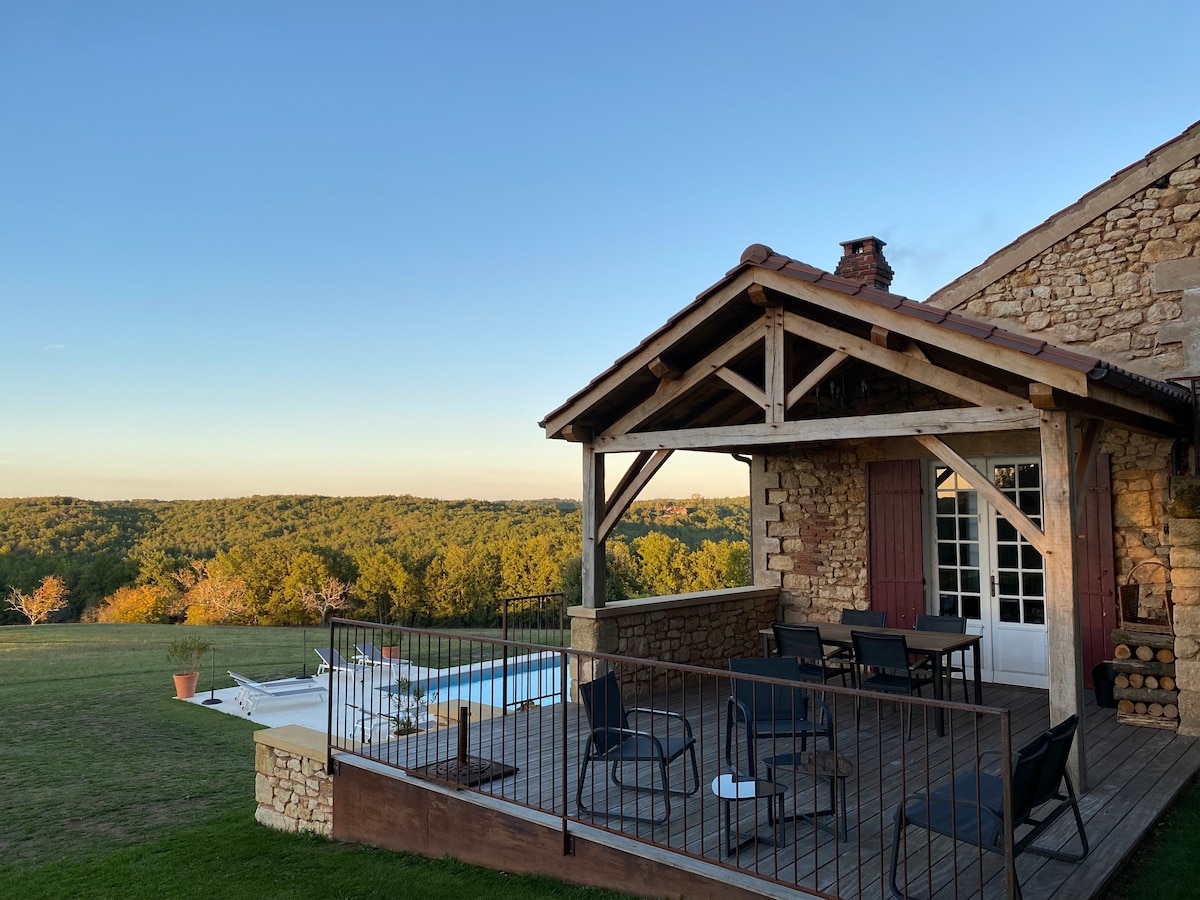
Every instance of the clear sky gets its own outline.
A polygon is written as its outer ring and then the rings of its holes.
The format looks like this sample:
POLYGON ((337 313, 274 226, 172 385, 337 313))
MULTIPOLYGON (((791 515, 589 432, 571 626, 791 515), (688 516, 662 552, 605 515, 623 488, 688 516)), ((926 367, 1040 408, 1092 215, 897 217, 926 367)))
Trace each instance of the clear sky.
MULTIPOLYGON (((1200 4, 1173 2, 617 2, 320 2, 248 0, 56 2, 5 0, 0 11, 0 495, 167 499, 278 493, 389 494, 490 499, 580 496, 579 448, 545 438, 537 422, 731 268, 752 242, 832 270, 842 241, 873 234, 886 241, 897 292, 919 300, 1200 118, 1200 4)), ((704 466, 673 459, 643 496, 744 495, 746 467, 721 456, 704 466)))

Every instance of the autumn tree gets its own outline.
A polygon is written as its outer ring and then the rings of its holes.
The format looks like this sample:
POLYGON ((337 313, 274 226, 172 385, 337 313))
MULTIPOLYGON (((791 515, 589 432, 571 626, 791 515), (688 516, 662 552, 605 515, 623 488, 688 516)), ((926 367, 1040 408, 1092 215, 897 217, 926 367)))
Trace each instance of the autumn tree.
POLYGON ((39 587, 30 595, 13 588, 6 601, 6 605, 27 617, 32 625, 42 624, 52 615, 67 606, 70 592, 63 579, 53 575, 48 575, 43 578, 39 587))
POLYGON ((307 586, 300 589, 298 596, 301 603, 308 609, 316 614, 320 623, 324 623, 331 613, 343 611, 349 604, 348 585, 334 577, 328 576, 316 587, 307 586))
POLYGON ((177 593, 166 586, 155 584, 143 584, 118 588, 96 611, 96 621, 102 623, 123 623, 130 624, 153 623, 170 623, 177 593))

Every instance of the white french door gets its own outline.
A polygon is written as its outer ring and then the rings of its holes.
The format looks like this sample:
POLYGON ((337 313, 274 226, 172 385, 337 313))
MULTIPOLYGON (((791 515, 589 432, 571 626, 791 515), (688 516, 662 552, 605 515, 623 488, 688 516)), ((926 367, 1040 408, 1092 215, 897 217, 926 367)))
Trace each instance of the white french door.
MULTIPOLYGON (((1045 580, 1042 556, 964 480, 943 464, 930 462, 926 473, 930 505, 926 518, 932 535, 925 545, 930 548, 928 585, 932 585, 930 612, 966 616, 968 632, 980 634, 983 677, 990 681, 1039 687, 1048 687, 1048 663, 1045 620, 1045 580)), ((1042 516, 1040 464, 1036 458, 987 458, 969 460, 1038 526, 1042 516)))

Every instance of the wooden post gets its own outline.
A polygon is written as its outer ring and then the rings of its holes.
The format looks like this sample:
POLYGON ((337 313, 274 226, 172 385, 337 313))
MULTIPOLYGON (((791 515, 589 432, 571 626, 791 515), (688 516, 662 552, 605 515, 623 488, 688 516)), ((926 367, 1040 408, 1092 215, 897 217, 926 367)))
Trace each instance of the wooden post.
POLYGON ((604 454, 596 452, 594 443, 588 442, 583 445, 582 537, 582 605, 586 608, 599 608, 604 606, 606 593, 606 572, 605 543, 601 530, 605 507, 604 454))
POLYGON ((1042 468, 1043 530, 1046 537, 1045 564, 1045 607, 1049 663, 1049 703, 1051 724, 1056 724, 1074 713, 1080 715, 1080 727, 1076 733, 1068 768, 1077 791, 1087 791, 1087 780, 1083 714, 1082 648, 1075 531, 1075 490, 1073 447, 1073 424, 1068 410, 1042 408, 1040 429, 1042 468))

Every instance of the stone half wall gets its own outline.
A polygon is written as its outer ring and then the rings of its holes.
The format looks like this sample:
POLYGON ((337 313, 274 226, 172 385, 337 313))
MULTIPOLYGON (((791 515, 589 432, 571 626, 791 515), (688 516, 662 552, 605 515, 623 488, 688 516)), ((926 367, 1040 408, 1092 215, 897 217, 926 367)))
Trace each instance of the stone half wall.
POLYGON ((1090 353, 1147 376, 1158 378, 1200 374, 1200 347, 1193 338, 1200 327, 1200 160, 1192 158, 1158 181, 1115 206, 955 307, 958 312, 1017 330, 1082 353, 1090 353))
POLYGON ((324 733, 294 725, 255 731, 255 794, 257 805, 255 817, 260 824, 278 830, 292 832, 311 832, 326 836, 332 835, 333 817, 333 781, 326 768, 327 744, 324 733))
MULTIPOLYGON (((611 602, 598 609, 570 607, 572 648, 579 650, 726 670, 730 658, 762 655, 760 629, 769 627, 777 612, 778 592, 777 588, 745 587, 670 596, 611 602)), ((572 672, 571 684, 591 680, 591 673, 572 672)), ((648 677, 651 669, 637 669, 648 677)))

